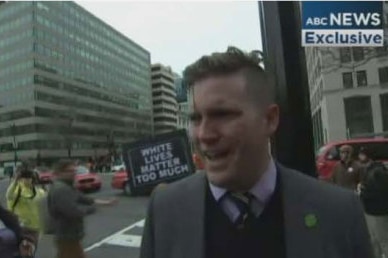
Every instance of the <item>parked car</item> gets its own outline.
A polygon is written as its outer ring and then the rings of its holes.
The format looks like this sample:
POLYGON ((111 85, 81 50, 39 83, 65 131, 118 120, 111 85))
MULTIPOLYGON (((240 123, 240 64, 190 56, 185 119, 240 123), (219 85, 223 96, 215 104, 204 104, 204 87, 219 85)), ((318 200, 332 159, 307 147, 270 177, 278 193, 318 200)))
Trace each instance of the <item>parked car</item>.
POLYGON ((100 190, 100 189, 102 185, 101 177, 96 173, 95 172, 91 172, 86 166, 77 166, 76 170, 75 185, 76 188, 81 191, 88 191, 92 190, 96 191, 100 190))
POLYGON ((52 183, 53 176, 52 172, 49 168, 45 167, 38 167, 34 169, 34 171, 37 175, 38 179, 38 182, 41 184, 47 184, 52 183))
POLYGON ((125 170, 125 165, 123 164, 118 164, 111 166, 111 172, 113 173, 123 170, 125 170))
POLYGON ((128 182, 128 174, 124 167, 122 169, 115 172, 112 178, 111 185, 112 188, 116 189, 123 190, 124 194, 129 195, 131 194, 130 184, 129 186, 128 182))
POLYGON ((374 159, 377 161, 383 162, 388 168, 388 139, 384 138, 364 138, 362 139, 356 139, 346 140, 334 142, 329 143, 320 148, 317 154, 316 159, 317 170, 319 175, 319 178, 323 180, 328 180, 331 176, 333 169, 335 165, 340 159, 339 148, 343 145, 348 145, 352 146, 354 150, 353 155, 356 160, 360 147, 365 147, 370 150, 374 159))

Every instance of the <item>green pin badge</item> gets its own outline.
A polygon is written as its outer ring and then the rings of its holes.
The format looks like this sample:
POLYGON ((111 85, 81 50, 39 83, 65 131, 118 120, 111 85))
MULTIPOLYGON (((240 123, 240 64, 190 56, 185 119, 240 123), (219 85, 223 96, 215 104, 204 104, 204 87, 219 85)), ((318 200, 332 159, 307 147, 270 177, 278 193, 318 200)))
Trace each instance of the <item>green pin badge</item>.
POLYGON ((318 220, 315 214, 310 214, 312 213, 308 214, 307 214, 304 219, 305 220, 305 224, 308 228, 312 228, 317 226, 318 222, 318 220))

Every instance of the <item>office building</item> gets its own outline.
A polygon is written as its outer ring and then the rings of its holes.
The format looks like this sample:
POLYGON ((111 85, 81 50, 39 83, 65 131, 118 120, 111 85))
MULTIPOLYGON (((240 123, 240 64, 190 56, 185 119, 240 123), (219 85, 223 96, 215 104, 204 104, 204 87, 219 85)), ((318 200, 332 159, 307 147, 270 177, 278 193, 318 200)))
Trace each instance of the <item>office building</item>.
POLYGON ((188 89, 187 88, 187 83, 186 85, 183 81, 183 78, 178 74, 174 74, 175 80, 174 78, 175 84, 177 99, 177 101, 178 103, 187 102, 187 93, 188 89))
POLYGON ((153 64, 151 69, 152 77, 152 91, 153 101, 154 133, 159 134, 168 132, 173 131, 177 129, 177 115, 178 107, 176 98, 176 94, 174 81, 175 77, 173 72, 170 67, 159 64, 153 64))
POLYGON ((388 47, 380 47, 372 48, 358 47, 322 48, 306 48, 306 54, 310 92, 310 97, 314 134, 315 150, 327 142, 358 137, 374 137, 388 131, 388 47))
POLYGON ((188 114, 189 116, 188 101, 188 95, 187 86, 183 81, 182 77, 178 74, 174 74, 175 80, 174 78, 177 98, 178 109, 177 114, 177 127, 180 129, 184 129, 188 130, 189 128, 189 121, 188 114))
POLYGON ((54 160, 62 157, 83 158, 114 154, 123 143, 130 142, 153 133, 151 76, 150 71, 150 53, 146 50, 73 2, 7 2, 0 6, 0 162, 14 160, 15 148, 19 159, 32 158, 54 160))
POLYGON ((189 111, 188 102, 186 101, 187 102, 182 102, 178 103, 178 123, 177 127, 180 129, 186 129, 187 133, 188 132, 190 123, 189 118, 189 111))

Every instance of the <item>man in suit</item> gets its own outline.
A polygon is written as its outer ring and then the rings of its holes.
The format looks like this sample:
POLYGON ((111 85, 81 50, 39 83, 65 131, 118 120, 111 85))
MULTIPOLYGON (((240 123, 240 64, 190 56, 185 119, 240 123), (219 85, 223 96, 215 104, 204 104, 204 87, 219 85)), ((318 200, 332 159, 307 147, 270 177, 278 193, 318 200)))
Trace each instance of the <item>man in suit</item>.
POLYGON ((205 172, 199 172, 192 176, 154 191, 151 197, 141 247, 141 258, 230 258, 242 257, 291 258, 372 258, 368 233, 361 205, 356 195, 352 192, 309 177, 276 163, 269 153, 268 140, 277 129, 279 118, 279 108, 274 101, 274 86, 268 75, 259 65, 260 59, 257 55, 245 53, 231 46, 226 52, 205 56, 185 69, 184 78, 190 88, 192 105, 191 132, 194 143, 204 162, 205 172))

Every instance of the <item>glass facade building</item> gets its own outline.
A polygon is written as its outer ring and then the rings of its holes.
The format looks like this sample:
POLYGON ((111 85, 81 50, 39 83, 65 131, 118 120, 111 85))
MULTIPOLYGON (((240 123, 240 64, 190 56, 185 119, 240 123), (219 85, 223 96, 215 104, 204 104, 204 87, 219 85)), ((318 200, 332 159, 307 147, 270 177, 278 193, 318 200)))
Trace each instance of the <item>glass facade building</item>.
POLYGON ((187 102, 187 84, 183 82, 183 81, 182 77, 177 74, 174 75, 175 79, 175 82, 174 82, 176 90, 177 98, 178 103, 185 102, 187 102))
POLYGON ((81 158, 106 155, 118 149, 122 143, 134 141, 139 138, 152 135, 153 131, 150 53, 97 18, 73 2, 7 2, 0 5, 0 162, 13 160, 15 148, 19 158, 30 158, 55 159, 68 156, 81 158))

